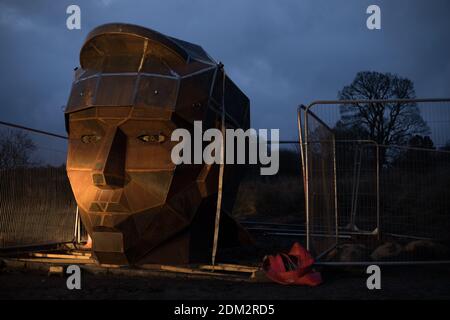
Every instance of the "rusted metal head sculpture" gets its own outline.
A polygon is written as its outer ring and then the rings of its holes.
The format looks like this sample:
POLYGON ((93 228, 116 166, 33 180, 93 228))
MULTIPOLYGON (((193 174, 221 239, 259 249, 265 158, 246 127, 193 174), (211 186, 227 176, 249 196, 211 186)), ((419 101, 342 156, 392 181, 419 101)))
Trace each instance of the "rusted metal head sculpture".
MULTIPOLYGON (((93 241, 93 251, 99 262, 115 264, 158 263, 185 263, 203 259, 211 254, 218 185, 219 165, 193 164, 175 165, 171 159, 171 149, 177 143, 170 140, 172 131, 180 127, 193 132, 193 121, 203 121, 203 129, 220 128, 223 97, 226 105, 225 122, 227 127, 248 129, 249 125, 249 100, 229 78, 224 75, 222 66, 214 61, 200 46, 166 36, 152 30, 128 24, 107 24, 94 29, 88 36, 80 52, 80 67, 76 72, 66 111, 66 125, 69 136, 67 172, 81 215, 82 221, 93 241)), ((223 178, 224 184, 219 246, 237 245, 247 240, 247 236, 230 216, 243 166, 226 165, 223 178)))

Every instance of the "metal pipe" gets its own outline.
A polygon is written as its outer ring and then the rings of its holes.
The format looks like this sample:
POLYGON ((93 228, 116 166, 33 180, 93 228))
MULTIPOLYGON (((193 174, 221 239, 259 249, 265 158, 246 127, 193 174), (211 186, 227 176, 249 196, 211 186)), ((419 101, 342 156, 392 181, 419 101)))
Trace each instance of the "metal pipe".
POLYGON ((370 103, 413 103, 436 102, 450 102, 450 98, 430 98, 428 99, 380 99, 366 100, 362 99, 356 100, 316 100, 309 104, 306 108, 308 109, 315 105, 324 105, 347 104, 370 103))
MULTIPOLYGON (((304 131, 305 137, 305 171, 304 180, 305 186, 304 184, 305 194, 305 200, 306 220, 306 246, 308 251, 310 251, 310 221, 309 194, 309 172, 308 167, 309 169, 308 162, 308 120, 307 113, 308 109, 309 108, 305 109, 305 133, 304 131)), ((299 112, 298 114, 298 118, 300 116, 299 112)))
POLYGON ((336 153, 336 145, 335 136, 333 132, 333 167, 334 175, 333 173, 334 185, 334 195, 335 215, 335 219, 336 239, 336 246, 338 245, 339 235, 338 208, 338 204, 337 191, 338 193, 337 186, 337 174, 336 153))
POLYGON ((377 221, 377 226, 376 230, 377 234, 377 238, 379 241, 381 236, 380 227, 380 199, 380 165, 379 160, 380 162, 379 151, 379 144, 375 142, 376 148, 376 198, 377 204, 376 202, 377 209, 376 207, 377 221))
POLYGON ((212 260, 213 272, 214 268, 218 243, 219 230, 220 224, 221 211, 223 188, 223 180, 225 157, 225 104, 225 88, 226 74, 224 69, 222 69, 223 74, 222 91, 222 114, 221 121, 222 139, 222 143, 220 152, 221 160, 219 171, 218 186, 218 191, 216 212, 215 223, 214 235, 212 253, 212 260))

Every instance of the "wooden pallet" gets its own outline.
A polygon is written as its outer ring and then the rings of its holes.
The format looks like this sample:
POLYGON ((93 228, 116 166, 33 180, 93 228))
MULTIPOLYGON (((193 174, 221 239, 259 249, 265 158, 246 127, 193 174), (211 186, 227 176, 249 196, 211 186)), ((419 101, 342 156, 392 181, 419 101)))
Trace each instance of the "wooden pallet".
POLYGON ((114 265, 106 265, 98 264, 88 252, 71 251, 67 254, 61 253, 37 252, 30 253, 24 257, 14 257, 2 259, 4 264, 7 268, 18 269, 38 270, 48 272, 49 274, 62 273, 68 265, 75 264, 87 272, 94 274, 119 275, 122 276, 159 276, 178 277, 202 279, 215 279, 235 281, 263 282, 267 281, 260 267, 231 264, 203 265, 178 266, 155 264, 147 264, 134 267, 114 265))

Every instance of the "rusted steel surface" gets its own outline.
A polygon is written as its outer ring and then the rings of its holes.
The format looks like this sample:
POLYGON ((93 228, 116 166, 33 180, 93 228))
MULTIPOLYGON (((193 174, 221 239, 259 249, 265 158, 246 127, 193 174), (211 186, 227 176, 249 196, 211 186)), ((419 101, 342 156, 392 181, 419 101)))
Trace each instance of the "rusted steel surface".
MULTIPOLYGON (((176 143, 171 141, 171 133, 177 128, 185 128, 193 134, 193 121, 203 121, 203 130, 220 127, 223 94, 226 107, 226 127, 247 129, 250 123, 249 100, 228 77, 223 77, 223 66, 215 62, 200 46, 163 35, 153 30, 126 24, 107 24, 94 29, 88 36, 80 52, 80 68, 75 71, 75 77, 66 110, 66 126, 69 137, 67 164, 67 172, 80 212, 82 221, 93 240, 93 254, 101 264, 131 264, 160 263, 177 264, 205 261, 211 254, 217 193, 219 165, 187 164, 175 165, 171 160, 171 150, 176 143)), ((224 176, 224 191, 219 246, 231 246, 249 242, 248 236, 230 216, 243 166, 226 165, 224 176)))

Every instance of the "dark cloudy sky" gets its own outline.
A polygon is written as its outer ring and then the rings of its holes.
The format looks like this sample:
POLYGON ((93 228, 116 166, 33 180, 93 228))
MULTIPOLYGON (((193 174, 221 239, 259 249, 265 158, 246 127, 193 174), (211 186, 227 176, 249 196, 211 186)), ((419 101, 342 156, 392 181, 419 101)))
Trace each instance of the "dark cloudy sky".
POLYGON ((84 38, 93 27, 107 22, 124 22, 142 25, 172 36, 200 44, 215 59, 223 62, 230 76, 252 100, 252 126, 259 128, 280 128, 282 139, 296 138, 295 105, 318 99, 336 99, 338 90, 351 82, 357 71, 366 70, 397 73, 414 81, 418 97, 450 97, 450 1, 446 0, 369 0, 291 0, 155 0, 49 1, 0 0, 0 62, 2 66, 0 76, 0 120, 15 122, 64 134, 63 107, 66 103, 73 75, 73 68, 78 65, 78 54, 84 38), (380 5, 382 12, 382 30, 372 32, 366 28, 366 8, 371 4, 380 5), (72 3, 81 6, 82 30, 66 30, 66 7, 72 3))

